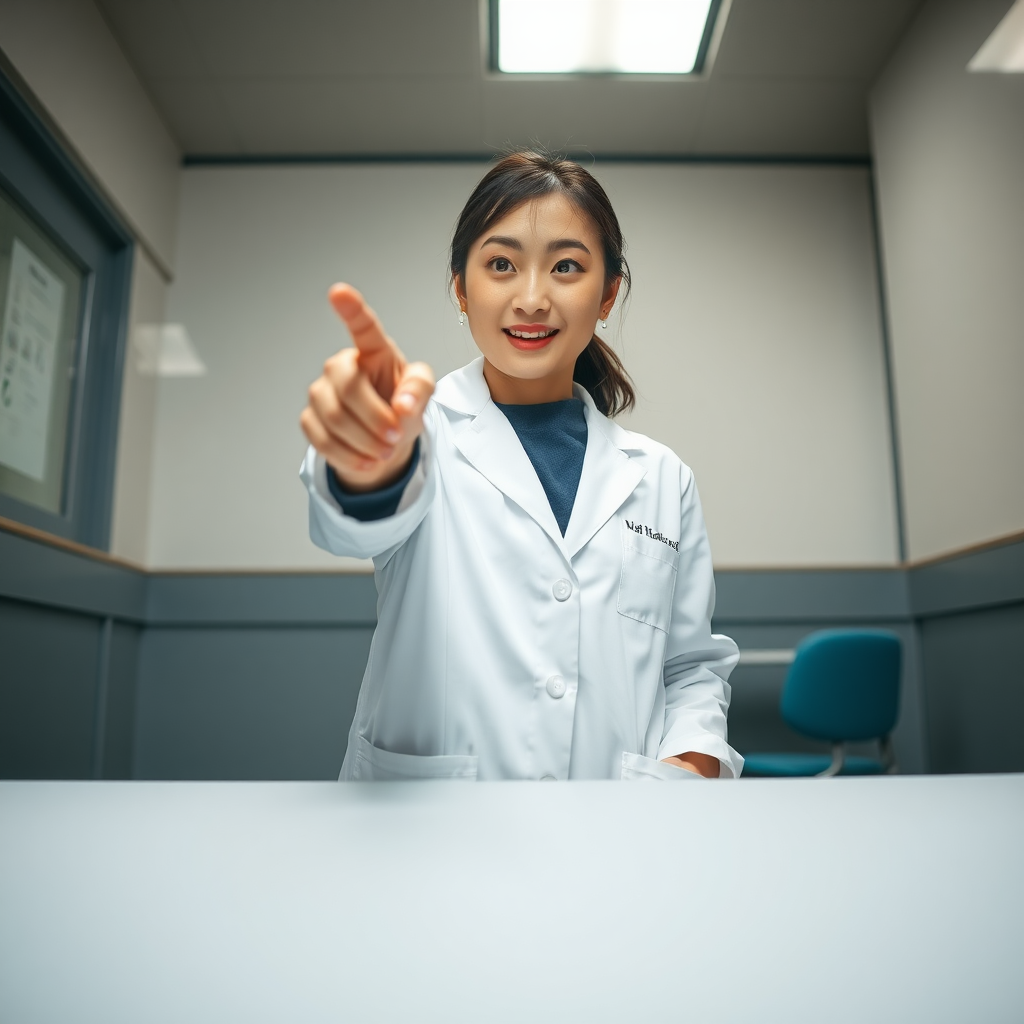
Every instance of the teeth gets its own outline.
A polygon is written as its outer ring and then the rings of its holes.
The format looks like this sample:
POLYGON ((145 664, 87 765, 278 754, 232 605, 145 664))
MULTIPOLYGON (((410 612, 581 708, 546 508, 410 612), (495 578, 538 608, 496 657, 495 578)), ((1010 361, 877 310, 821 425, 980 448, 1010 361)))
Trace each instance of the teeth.
POLYGON ((506 332, 515 337, 526 340, 535 340, 547 337, 555 333, 555 329, 539 332, 529 333, 516 331, 508 328, 506 332))

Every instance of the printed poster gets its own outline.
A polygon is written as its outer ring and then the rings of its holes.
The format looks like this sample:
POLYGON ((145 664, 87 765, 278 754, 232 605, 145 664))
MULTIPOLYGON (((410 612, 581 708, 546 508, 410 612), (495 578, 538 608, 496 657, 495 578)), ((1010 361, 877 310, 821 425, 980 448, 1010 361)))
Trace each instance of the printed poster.
POLYGON ((65 284, 26 246, 16 237, 13 242, 6 304, 0 336, 0 463, 40 482, 44 480, 50 412, 59 336, 65 296, 65 284))

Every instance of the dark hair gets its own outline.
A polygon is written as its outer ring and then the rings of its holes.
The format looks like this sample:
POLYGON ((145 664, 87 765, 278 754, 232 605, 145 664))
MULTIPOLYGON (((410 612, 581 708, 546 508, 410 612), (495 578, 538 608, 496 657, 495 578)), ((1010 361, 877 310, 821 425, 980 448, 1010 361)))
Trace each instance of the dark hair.
MULTIPOLYGON (((601 237, 607 282, 621 276, 628 294, 630 286, 630 272, 624 257, 624 241, 617 219, 604 189, 588 171, 575 162, 531 151, 511 153, 502 159, 481 179, 462 210, 453 235, 450 258, 451 277, 464 281, 469 251, 473 243, 495 223, 526 202, 556 192, 562 195, 578 210, 590 218, 601 237)), ((635 394, 632 382, 617 354, 595 335, 576 361, 572 378, 588 391, 602 414, 613 416, 634 406, 635 394)))

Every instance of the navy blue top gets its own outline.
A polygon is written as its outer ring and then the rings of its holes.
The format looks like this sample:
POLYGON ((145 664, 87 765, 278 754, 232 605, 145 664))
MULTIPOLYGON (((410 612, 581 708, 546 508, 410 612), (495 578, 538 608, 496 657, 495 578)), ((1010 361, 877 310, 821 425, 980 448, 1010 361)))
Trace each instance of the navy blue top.
MULTIPOLYGON (((563 537, 568 524, 581 476, 587 441, 587 426, 582 399, 573 398, 556 402, 527 405, 496 404, 509 421, 536 471, 563 537)), ((419 461, 419 444, 417 440, 409 468, 402 478, 389 486, 373 492, 354 494, 345 491, 332 470, 328 469, 327 478, 330 491, 346 515, 361 521, 370 521, 385 518, 394 514, 419 461)))
POLYGON ((587 426, 582 399, 573 398, 555 402, 526 405, 511 405, 495 403, 512 425, 537 473, 563 537, 570 518, 581 475, 587 442, 587 426))

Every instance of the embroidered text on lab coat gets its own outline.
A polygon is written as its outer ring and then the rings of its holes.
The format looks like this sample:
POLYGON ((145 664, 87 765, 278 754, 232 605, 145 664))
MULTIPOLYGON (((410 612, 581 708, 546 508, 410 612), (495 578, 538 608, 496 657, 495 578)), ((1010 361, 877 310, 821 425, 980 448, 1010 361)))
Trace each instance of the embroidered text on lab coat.
POLYGON ((650 527, 624 519, 625 524, 629 530, 661 542, 677 551, 679 550, 679 541, 669 539, 665 535, 658 531, 652 531, 650 527))

